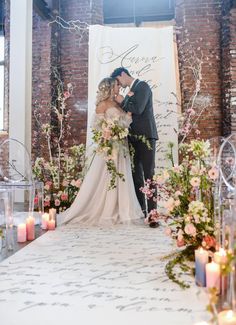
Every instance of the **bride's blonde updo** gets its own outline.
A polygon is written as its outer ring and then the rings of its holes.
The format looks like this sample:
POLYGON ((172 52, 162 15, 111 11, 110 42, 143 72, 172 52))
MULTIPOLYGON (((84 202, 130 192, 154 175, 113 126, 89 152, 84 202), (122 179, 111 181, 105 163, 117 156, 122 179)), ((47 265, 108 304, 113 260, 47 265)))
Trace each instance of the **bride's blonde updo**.
POLYGON ((108 77, 103 79, 102 79, 98 86, 98 88, 96 100, 96 105, 97 105, 101 102, 110 98, 112 98, 113 93, 114 91, 114 87, 116 80, 115 78, 108 77))

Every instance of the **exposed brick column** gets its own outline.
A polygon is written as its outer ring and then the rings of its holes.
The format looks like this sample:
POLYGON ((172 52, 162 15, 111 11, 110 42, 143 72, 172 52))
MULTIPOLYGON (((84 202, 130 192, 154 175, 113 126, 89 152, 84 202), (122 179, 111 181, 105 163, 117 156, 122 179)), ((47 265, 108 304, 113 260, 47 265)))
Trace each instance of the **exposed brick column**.
POLYGON ((236 6, 232 7, 232 1, 228 0, 229 1, 224 1, 224 5, 222 9, 222 91, 223 89, 222 96, 223 118, 223 134, 227 135, 233 132, 236 132, 236 6))
POLYGON ((201 132, 201 137, 206 138, 210 138, 221 134, 222 130, 221 121, 221 87, 220 64, 220 32, 221 0, 202 0, 198 1, 186 0, 176 0, 176 23, 179 28, 179 34, 177 34, 177 38, 181 45, 178 44, 180 72, 180 76, 182 99, 182 109, 186 108, 186 105, 193 91, 193 79, 192 72, 187 67, 188 63, 183 58, 186 54, 191 47, 195 52, 202 51, 203 56, 202 77, 202 81, 200 95, 205 96, 209 95, 211 99, 211 105, 200 118, 198 125, 201 132), (181 56, 181 51, 185 54, 181 56))
MULTIPOLYGON (((77 31, 70 32, 66 29, 60 28, 61 52, 60 56, 63 80, 65 85, 69 82, 73 84, 74 88, 73 96, 67 102, 67 107, 71 109, 72 111, 70 123, 72 135, 69 140, 69 144, 72 144, 70 140, 75 139, 76 143, 85 143, 86 139, 87 117, 88 89, 88 30, 81 38, 81 34, 77 31)), ((65 21, 74 20, 79 20, 88 24, 103 24, 103 13, 102 0, 95 0, 91 1, 87 0, 70 0, 69 5, 67 0, 60 0, 60 15, 65 21)))
POLYGON ((49 21, 42 18, 36 13, 34 13, 33 18, 33 45, 32 49, 33 53, 32 78, 32 154, 33 160, 37 157, 43 157, 47 156, 47 145, 46 141, 45 136, 42 136, 42 132, 40 132, 40 127, 36 120, 34 115, 36 110, 37 105, 41 105, 41 116, 40 121, 44 123, 50 123, 50 110, 49 105, 51 102, 51 73, 50 69, 51 63, 51 26, 49 25, 49 21))

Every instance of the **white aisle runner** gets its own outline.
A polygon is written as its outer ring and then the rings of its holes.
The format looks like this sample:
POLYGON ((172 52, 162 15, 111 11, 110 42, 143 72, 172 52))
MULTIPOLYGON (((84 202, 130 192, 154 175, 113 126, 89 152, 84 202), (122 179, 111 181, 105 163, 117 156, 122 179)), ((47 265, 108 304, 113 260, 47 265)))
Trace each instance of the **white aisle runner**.
POLYGON ((120 226, 112 229, 84 228, 69 225, 59 228, 53 232, 48 232, 0 264, 0 319, 2 325, 58 325, 62 324, 75 325, 139 324, 156 325, 192 325, 205 314, 204 310, 207 303, 206 295, 196 287, 189 277, 192 288, 185 290, 181 289, 167 278, 164 271, 165 262, 161 261, 160 257, 172 251, 170 240, 163 234, 163 229, 152 229, 143 225, 130 227, 120 226))

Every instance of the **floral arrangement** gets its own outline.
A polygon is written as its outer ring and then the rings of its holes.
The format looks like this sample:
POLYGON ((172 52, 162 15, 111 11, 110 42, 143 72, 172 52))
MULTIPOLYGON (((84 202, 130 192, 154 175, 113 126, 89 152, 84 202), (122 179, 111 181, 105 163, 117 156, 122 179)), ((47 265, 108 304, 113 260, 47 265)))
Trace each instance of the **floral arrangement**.
POLYGON ((117 170, 117 158, 119 150, 123 150, 124 155, 128 154, 127 153, 127 145, 128 127, 124 125, 124 122, 118 117, 114 119, 104 118, 99 119, 98 123, 92 130, 93 136, 93 140, 96 145, 95 154, 100 154, 104 155, 105 160, 108 171, 110 175, 110 180, 109 189, 113 189, 116 188, 116 183, 117 177, 125 182, 124 175, 117 170))
MULTIPOLYGON (((45 141, 47 145, 47 151, 43 157, 36 157, 33 167, 33 172, 36 179, 44 182, 44 205, 45 209, 56 208, 58 212, 65 210, 71 205, 80 188, 83 179, 85 168, 85 148, 84 144, 68 146, 68 140, 71 136, 69 120, 71 114, 71 110, 67 109, 67 100, 73 96, 73 86, 70 82, 65 86, 61 79, 57 68, 51 67, 55 81, 55 86, 52 90, 53 94, 53 99, 51 103, 42 103, 36 102, 34 109, 34 117, 40 132, 33 134, 33 143, 36 147, 39 138, 41 142, 45 141), (53 115, 53 123, 48 123, 51 119, 53 115)), ((37 206, 39 198, 35 197, 35 205, 37 206)))
POLYGON ((141 190, 145 193, 148 199, 152 199, 157 202, 157 210, 151 212, 157 221, 161 219, 165 221, 167 225, 165 232, 167 235, 174 239, 177 247, 184 247, 181 251, 177 253, 174 259, 167 264, 166 271, 170 278, 183 286, 182 282, 175 278, 173 271, 174 266, 184 260, 193 258, 194 251, 197 247, 202 246, 207 249, 214 250, 216 242, 215 241, 214 208, 213 202, 214 188, 215 181, 218 179, 219 171, 214 163, 209 163, 210 151, 210 142, 202 140, 193 140, 188 144, 180 144, 179 151, 182 159, 179 165, 174 165, 172 150, 174 144, 169 144, 170 152, 168 156, 171 162, 171 167, 164 170, 159 174, 155 176, 153 180, 148 180, 145 185, 141 190), (153 186, 157 188, 157 196, 154 196, 153 186))
MULTIPOLYGON (((58 162, 56 158, 51 160, 47 160, 41 157, 36 159, 35 163, 33 167, 33 171, 37 179, 44 182, 44 205, 45 209, 56 208, 58 212, 60 212, 66 209, 70 206, 78 192, 82 183, 83 178, 84 174, 85 158, 85 147, 82 143, 81 145, 69 147, 68 154, 62 153, 60 157, 60 170, 58 170, 58 162)), ((37 205, 38 201, 38 197, 36 197, 35 204, 37 205)))

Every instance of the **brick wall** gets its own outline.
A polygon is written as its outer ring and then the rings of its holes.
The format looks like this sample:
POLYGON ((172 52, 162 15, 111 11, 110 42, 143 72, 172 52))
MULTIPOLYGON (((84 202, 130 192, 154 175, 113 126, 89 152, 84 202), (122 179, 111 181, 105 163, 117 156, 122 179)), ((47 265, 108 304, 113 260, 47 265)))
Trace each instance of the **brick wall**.
POLYGON ((42 127, 41 123, 51 123, 51 112, 50 108, 51 98, 51 72, 50 68, 51 64, 51 46, 52 42, 51 37, 51 27, 48 21, 40 17, 38 14, 34 13, 33 18, 33 32, 32 36, 33 40, 32 55, 33 55, 32 74, 32 154, 33 158, 47 155, 47 143, 45 137, 40 130, 42 127), (36 116, 40 118, 40 125, 38 122, 36 116))
POLYGON ((222 9, 222 62, 221 60, 222 68, 222 100, 223 122, 223 134, 227 135, 233 132, 236 132, 236 5, 233 9, 232 5, 232 1, 228 0, 229 1, 225 1, 224 6, 222 9))
MULTIPOLYGON (((84 143, 86 141, 87 115, 88 80, 88 30, 84 32, 83 36, 78 30, 72 30, 70 33, 67 29, 59 28, 61 44, 60 49, 60 61, 63 80, 65 85, 71 82, 74 88, 73 95, 67 102, 67 107, 71 108, 71 114, 70 123, 72 136, 68 140, 71 145, 71 139, 75 139, 80 142, 84 143)), ((71 0, 68 7, 68 0, 60 0, 60 16, 67 21, 70 20, 75 20, 77 25, 83 28, 84 24, 80 25, 78 21, 79 20, 88 24, 103 24, 102 5, 102 0, 93 1, 83 0, 79 1, 75 0, 71 0)))
POLYGON ((191 68, 197 69, 198 60, 202 60, 202 68, 200 77, 201 81, 199 95, 200 103, 198 107, 199 112, 202 106, 201 102, 208 98, 211 102, 199 119, 199 129, 203 138, 210 138, 221 134, 222 130, 221 119, 222 115, 221 110, 221 69, 220 62, 221 52, 220 48, 221 30, 221 1, 217 0, 201 0, 197 1, 187 0, 176 0, 176 23, 178 30, 177 38, 178 42, 180 73, 180 79, 182 99, 182 106, 184 110, 188 104, 196 86, 191 68), (192 62, 189 62, 190 57, 195 58, 192 62))

